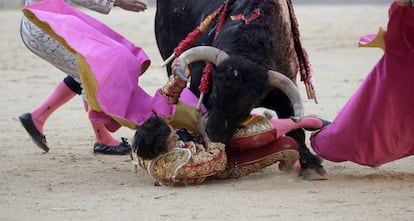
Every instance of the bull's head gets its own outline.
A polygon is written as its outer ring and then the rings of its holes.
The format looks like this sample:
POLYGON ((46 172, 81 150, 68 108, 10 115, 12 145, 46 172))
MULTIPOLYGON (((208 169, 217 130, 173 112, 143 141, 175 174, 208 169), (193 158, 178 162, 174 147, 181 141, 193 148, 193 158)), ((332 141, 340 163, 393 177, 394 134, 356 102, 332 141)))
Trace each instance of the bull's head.
POLYGON ((293 105, 295 117, 299 119, 303 116, 303 109, 300 95, 295 84, 287 77, 275 71, 268 71, 254 63, 236 56, 229 57, 226 53, 213 47, 205 46, 200 46, 189 49, 176 60, 177 67, 175 73, 183 79, 188 80, 189 74, 187 66, 192 62, 201 60, 205 60, 214 63, 217 67, 212 78, 209 105, 210 103, 206 132, 211 140, 217 142, 225 142, 230 139, 235 131, 240 125, 249 115, 251 111, 261 100, 266 94, 270 87, 276 87, 285 93, 293 105))

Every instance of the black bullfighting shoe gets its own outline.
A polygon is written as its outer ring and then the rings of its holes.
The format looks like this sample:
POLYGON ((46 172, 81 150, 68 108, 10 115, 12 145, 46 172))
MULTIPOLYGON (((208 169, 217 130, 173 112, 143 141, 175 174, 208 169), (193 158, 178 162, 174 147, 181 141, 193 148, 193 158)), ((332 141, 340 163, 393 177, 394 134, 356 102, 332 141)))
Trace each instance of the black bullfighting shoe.
POLYGON ((49 148, 48 148, 45 135, 44 135, 38 131, 33 122, 32 117, 30 113, 26 113, 20 116, 19 117, 19 118, 23 126, 37 146, 47 152, 49 151, 49 148))
POLYGON ((124 155, 129 154, 131 150, 131 146, 128 142, 126 138, 122 138, 121 137, 122 141, 118 146, 110 146, 106 145, 96 142, 94 145, 94 153, 97 154, 118 155, 124 155))
POLYGON ((304 128, 305 130, 310 131, 319 131, 321 130, 332 123, 333 122, 328 121, 323 119, 317 118, 318 119, 322 122, 322 126, 319 128, 304 128))

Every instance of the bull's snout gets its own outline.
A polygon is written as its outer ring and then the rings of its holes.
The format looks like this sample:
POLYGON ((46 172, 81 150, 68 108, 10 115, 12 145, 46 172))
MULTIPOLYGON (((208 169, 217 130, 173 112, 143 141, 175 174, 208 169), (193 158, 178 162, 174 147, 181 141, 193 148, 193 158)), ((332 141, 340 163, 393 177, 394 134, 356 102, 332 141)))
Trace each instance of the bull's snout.
POLYGON ((210 128, 206 128, 206 132, 210 140, 214 142, 218 142, 225 143, 231 138, 233 133, 226 133, 225 131, 215 130, 211 130, 210 128))

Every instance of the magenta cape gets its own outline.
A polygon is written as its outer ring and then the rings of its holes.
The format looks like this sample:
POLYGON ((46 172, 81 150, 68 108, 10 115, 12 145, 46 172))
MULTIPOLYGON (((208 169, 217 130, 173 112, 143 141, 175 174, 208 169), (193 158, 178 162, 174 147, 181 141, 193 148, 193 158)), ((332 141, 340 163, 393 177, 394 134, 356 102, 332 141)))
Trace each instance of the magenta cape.
POLYGON ((362 84, 336 117, 333 123, 312 137, 311 142, 313 148, 316 153, 325 159, 336 162, 349 161, 373 167, 414 154, 414 141, 413 137, 414 127, 414 24, 414 7, 401 7, 393 3, 390 8, 384 55, 368 75, 362 84))
POLYGON ((144 51, 105 25, 93 18, 72 7, 61 0, 46 0, 26 6, 23 11, 27 17, 49 34, 54 37, 71 51, 78 55, 78 66, 88 102, 93 110, 98 112, 110 114, 113 117, 130 121, 137 123, 142 123, 151 111, 151 105, 153 98, 146 93, 142 88, 138 86, 138 78, 149 66, 150 62, 144 51))
MULTIPOLYGON (((85 14, 61 0, 45 0, 26 6, 23 10, 24 14, 44 31, 55 38, 71 51, 77 55, 78 67, 86 97, 91 108, 94 111, 107 114, 121 123, 133 122, 138 123, 143 122, 151 111, 151 105, 153 98, 146 93, 142 88, 138 86, 138 79, 139 75, 146 71, 150 63, 149 59, 145 53, 141 48, 137 47, 125 38, 97 20, 85 14)), ((133 123, 128 126, 133 127, 133 123)))
MULTIPOLYGON (((65 3, 61 0, 45 0, 25 7, 23 11, 27 18, 61 43, 72 52, 77 55, 78 68, 87 100, 91 110, 89 116, 91 120, 102 123, 111 131, 115 131, 122 125, 134 129, 152 116, 154 111, 160 116, 169 117, 176 112, 176 106, 169 104, 168 100, 157 92, 154 97, 149 95, 139 86, 138 77, 146 71, 150 64, 148 57, 142 49, 135 46, 122 36, 100 22, 65 3)), ((180 101, 194 108, 199 100, 187 88, 180 95, 180 101)), ((207 111, 203 105, 202 112, 207 111)))

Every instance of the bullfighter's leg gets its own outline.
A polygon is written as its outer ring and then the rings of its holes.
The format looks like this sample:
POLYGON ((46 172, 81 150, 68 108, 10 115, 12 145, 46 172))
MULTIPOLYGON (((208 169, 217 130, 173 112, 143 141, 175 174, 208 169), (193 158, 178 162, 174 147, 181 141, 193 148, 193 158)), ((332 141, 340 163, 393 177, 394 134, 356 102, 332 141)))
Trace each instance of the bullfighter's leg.
POLYGON ((69 76, 64 79, 64 82, 60 82, 46 100, 31 113, 26 113, 20 116, 19 118, 24 127, 31 137, 36 144, 42 149, 46 152, 50 151, 47 145, 45 136, 43 134, 43 127, 46 121, 52 113, 75 96, 77 94, 81 94, 81 88, 79 84, 70 77, 69 76))
POLYGON ((279 169, 288 172, 292 170, 295 162, 299 159, 299 155, 297 149, 297 144, 292 138, 284 136, 268 144, 258 148, 255 148, 238 151, 233 151, 227 152, 227 167, 225 171, 220 172, 213 177, 216 178, 222 179, 227 178, 236 178, 241 177, 260 170, 266 167, 274 164, 279 162, 279 169))
MULTIPOLYGON (((124 137, 121 142, 114 138, 107 128, 106 128, 104 124, 90 120, 90 122, 94 131, 96 141, 94 145, 94 153, 114 155, 122 155, 129 154, 130 150, 131 150, 131 146, 124 137)), ((84 102, 84 105, 85 111, 89 110, 88 102, 84 102)))
POLYGON ((300 128, 304 128, 307 130, 311 130, 311 131, 319 129, 331 123, 329 122, 318 118, 312 117, 303 117, 300 122, 295 122, 295 121, 289 118, 285 119, 277 119, 273 118, 269 120, 277 131, 277 135, 276 133, 277 138, 284 135, 290 131, 300 128))

